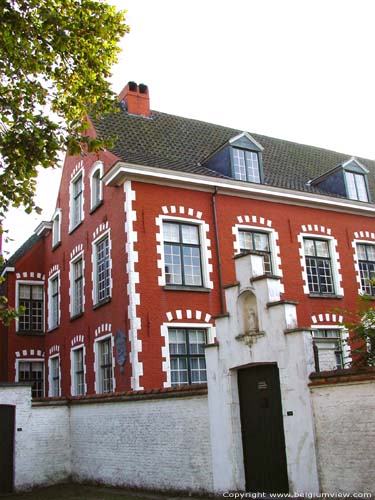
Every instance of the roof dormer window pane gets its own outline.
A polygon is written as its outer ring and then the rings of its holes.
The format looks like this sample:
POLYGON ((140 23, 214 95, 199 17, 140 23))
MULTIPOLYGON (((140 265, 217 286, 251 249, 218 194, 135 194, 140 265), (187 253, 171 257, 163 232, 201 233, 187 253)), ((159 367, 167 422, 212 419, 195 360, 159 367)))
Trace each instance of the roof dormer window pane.
POLYGON ((348 192, 348 196, 350 199, 368 202, 368 197, 365 180, 363 175, 351 172, 346 172, 346 177, 348 192))
POLYGON ((234 177, 238 180, 260 183, 259 162, 258 153, 252 151, 248 151, 236 148, 233 148, 233 165, 234 177))

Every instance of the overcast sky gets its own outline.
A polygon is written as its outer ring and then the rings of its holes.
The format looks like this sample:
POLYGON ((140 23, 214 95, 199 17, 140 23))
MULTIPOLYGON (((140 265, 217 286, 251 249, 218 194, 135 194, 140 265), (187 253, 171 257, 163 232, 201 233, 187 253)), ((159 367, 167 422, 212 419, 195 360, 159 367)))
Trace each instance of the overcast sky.
MULTIPOLYGON (((118 93, 129 80, 148 84, 152 109, 220 124, 257 133, 317 146, 375 160, 374 120, 375 114, 375 66, 374 62, 375 42, 375 2, 371 0, 229 0, 110 0, 117 8, 128 10, 127 19, 132 31, 124 38, 118 66, 114 67, 112 85, 118 93)), ((50 220, 54 210, 60 175, 57 171, 43 172, 39 180, 37 202, 43 209, 43 216, 23 215, 21 210, 11 211, 5 225, 14 241, 5 245, 5 250, 11 253, 29 236, 41 220, 50 220)))

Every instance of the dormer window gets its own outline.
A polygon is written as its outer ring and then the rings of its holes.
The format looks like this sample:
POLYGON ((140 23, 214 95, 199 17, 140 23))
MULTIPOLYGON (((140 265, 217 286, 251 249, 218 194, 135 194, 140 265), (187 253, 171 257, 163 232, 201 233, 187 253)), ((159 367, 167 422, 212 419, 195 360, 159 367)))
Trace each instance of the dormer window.
POLYGON ((348 194, 348 197, 351 199, 361 201, 368 202, 368 196, 365 179, 364 175, 362 174, 346 171, 345 176, 348 194))
POLYGON ((335 167, 317 178, 313 179, 309 184, 329 193, 345 197, 346 198, 363 202, 369 202, 370 200, 367 177, 368 171, 365 166, 360 163, 357 159, 352 158, 335 167))
POLYGON ((233 148, 233 171, 235 179, 250 182, 260 183, 260 173, 259 164, 258 153, 253 151, 249 151, 237 148, 233 148))

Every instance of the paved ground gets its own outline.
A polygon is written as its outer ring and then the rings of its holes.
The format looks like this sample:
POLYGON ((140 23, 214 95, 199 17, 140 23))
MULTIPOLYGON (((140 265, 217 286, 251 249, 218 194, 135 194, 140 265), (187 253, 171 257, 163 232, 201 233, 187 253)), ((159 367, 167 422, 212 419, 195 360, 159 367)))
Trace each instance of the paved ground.
MULTIPOLYGON (((97 486, 93 486, 74 484, 64 484, 36 490, 30 492, 10 495, 0 496, 1 500, 59 500, 63 499, 72 500, 195 500, 191 497, 187 498, 179 497, 178 498, 167 495, 163 496, 155 494, 130 491, 118 488, 113 488, 97 486)), ((209 500, 202 497, 199 500, 209 500)))

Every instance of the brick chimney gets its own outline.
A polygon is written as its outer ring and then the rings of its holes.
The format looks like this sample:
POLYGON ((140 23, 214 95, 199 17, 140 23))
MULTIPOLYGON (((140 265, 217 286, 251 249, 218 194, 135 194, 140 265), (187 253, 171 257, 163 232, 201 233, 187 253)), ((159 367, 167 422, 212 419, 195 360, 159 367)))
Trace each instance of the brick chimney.
POLYGON ((137 85, 135 82, 129 82, 125 87, 120 93, 118 98, 120 103, 124 103, 126 111, 131 114, 146 116, 150 116, 150 103, 148 87, 146 85, 142 84, 137 85))

